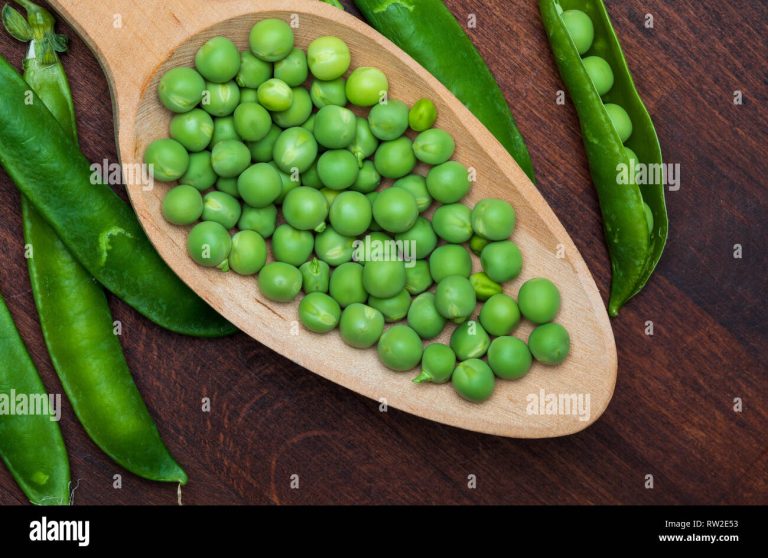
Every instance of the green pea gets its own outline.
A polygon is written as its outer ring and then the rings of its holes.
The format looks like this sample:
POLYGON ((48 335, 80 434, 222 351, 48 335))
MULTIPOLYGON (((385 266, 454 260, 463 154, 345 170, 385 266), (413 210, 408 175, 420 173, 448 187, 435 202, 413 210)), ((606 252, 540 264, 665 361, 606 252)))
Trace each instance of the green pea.
POLYGON ((353 303, 346 307, 342 313, 339 325, 340 329, 340 335, 343 341, 349 345, 355 348, 363 349, 371 347, 377 343, 383 332, 384 326, 384 319, 381 312, 364 304, 358 303, 353 303))
POLYGON ((234 122, 234 118, 231 116, 227 116, 223 117, 218 117, 213 119, 214 125, 213 135, 211 140, 210 147, 212 148, 219 143, 226 140, 240 141, 240 138, 235 129, 234 122))
POLYGON ((388 298, 395 295, 405 288, 406 277, 405 270, 405 264, 401 261, 367 261, 363 268, 363 284, 366 291, 371 295, 378 298, 388 298))
POLYGON ((298 230, 287 224, 281 224, 275 231, 272 237, 272 250, 275 261, 287 263, 297 267, 307 261, 313 250, 314 244, 314 238, 311 232, 307 231, 298 230))
POLYGON ((244 88, 242 86, 240 89, 240 104, 247 103, 258 103, 258 94, 257 89, 244 88))
POLYGON ((157 89, 159 98, 164 107, 176 113, 183 113, 193 110, 202 100, 205 87, 205 82, 198 72, 193 69, 184 67, 176 67, 166 72, 161 78, 157 89))
POLYGON ((382 142, 376 150, 374 157, 374 163, 378 172, 384 177, 395 179, 403 177, 411 173, 416 165, 416 160, 412 150, 412 145, 411 140, 406 137, 402 137, 395 140, 382 142))
POLYGON ((197 70, 207 81, 217 83, 223 83, 232 80, 237 75, 240 68, 240 54, 234 43, 229 39, 222 36, 218 36, 209 40, 200 47, 195 56, 195 66, 197 70))
MULTIPOLYGON (((373 232, 383 232, 382 228, 376 221, 375 217, 371 221, 370 230, 373 232)), ((379 191, 374 191, 366 194, 366 196, 369 200, 372 206, 375 200, 378 196, 379 191)))
POLYGON ((579 53, 583 55, 589 50, 593 42, 594 36, 594 28, 592 20, 585 12, 578 10, 566 10, 561 15, 562 20, 579 53))
POLYGON ((450 346, 453 350, 457 358, 462 361, 475 358, 481 358, 487 351, 490 344, 490 339, 487 333, 477 321, 473 320, 469 320, 458 326, 453 332, 450 339, 450 346))
POLYGON ((622 142, 626 142, 632 134, 633 126, 631 119, 625 109, 619 105, 611 103, 606 103, 604 106, 610 120, 617 132, 622 142))
POLYGON ((373 207, 373 215, 377 223, 385 230, 392 233, 399 233, 409 230, 416 222, 419 214, 417 204, 413 195, 409 192, 401 188, 388 188, 378 193, 380 194, 374 198, 373 207))
POLYGON ((331 227, 327 227, 324 231, 316 235, 314 247, 317 257, 333 266, 338 266, 353 259, 354 247, 354 238, 340 234, 338 231, 331 227))
POLYGON ((250 152, 245 144, 240 141, 234 140, 223 140, 213 146, 211 158, 211 165, 216 174, 221 177, 237 177, 249 166, 251 158, 250 152))
POLYGON ((406 290, 413 295, 417 295, 427 290, 433 283, 433 282, 427 261, 419 260, 406 267, 406 290))
POLYGON ((338 303, 331 297, 324 293, 318 292, 312 292, 303 297, 299 305, 299 319, 302 325, 307 329, 316 333, 326 333, 334 329, 339 322, 341 315, 341 309, 338 303))
POLYGON ((240 230, 252 230, 260 234, 264 238, 270 238, 276 229, 277 215, 277 209, 275 205, 270 205, 263 208, 255 208, 245 205, 242 209, 242 213, 237 225, 240 230))
POLYGON ((303 279, 302 284, 302 288, 305 294, 309 294, 315 292, 327 293, 329 289, 330 275, 330 266, 325 262, 314 257, 313 259, 304 263, 299 267, 303 279))
POLYGON ((420 133, 415 139, 413 143, 414 154, 418 160, 430 165, 439 165, 449 161, 455 151, 455 143, 453 137, 442 129, 433 128, 420 133))
POLYGON ((445 278, 438 283, 435 295, 435 304, 438 311, 443 317, 456 323, 461 323, 467 319, 475 309, 476 303, 476 296, 473 288, 470 282, 466 277, 458 275, 452 275, 445 278))
POLYGON ((406 317, 411 303, 411 295, 404 289, 392 297, 386 298, 380 298, 369 296, 368 301, 368 305, 380 311, 384 317, 387 323, 399 321, 406 317))
POLYGON ((355 182, 351 187, 352 190, 366 194, 375 191, 381 183, 381 176, 376 169, 372 161, 366 159, 361 167, 355 182))
POLYGON ((308 92, 302 87, 294 87, 292 97, 292 102, 290 106, 287 110, 273 113, 272 118, 277 125, 283 128, 288 128, 297 126, 301 126, 306 123, 312 113, 312 103, 308 92))
POLYGON ((253 160, 255 162, 270 162, 273 160, 273 156, 272 156, 275 144, 282 131, 278 126, 272 124, 269 131, 267 133, 261 140, 247 143, 253 160))
POLYGON ((485 301, 493 296, 502 292, 502 285, 492 280, 483 272, 478 272, 470 275, 470 281, 475 291, 478 301, 485 301))
POLYGON ((528 340, 528 346, 534 358, 541 363, 549 365, 554 365, 562 363, 568 355, 570 350, 570 338, 566 329, 558 323, 546 323, 535 328, 531 333, 528 340))
POLYGON ((252 28, 249 34, 249 46, 252 53, 262 60, 270 62, 275 62, 281 60, 290 54, 294 46, 294 35, 290 26, 285 22, 279 19, 272 18, 262 20, 255 24, 252 28))
POLYGON ((458 162, 452 160, 437 166, 431 168, 427 176, 427 187, 433 198, 441 203, 446 204, 454 203, 460 200, 469 192, 470 184, 467 167, 458 162))
POLYGON ((213 221, 222 225, 225 229, 229 229, 233 228, 240 218, 241 212, 241 206, 238 200, 228 194, 217 191, 211 191, 204 196, 203 201, 204 207, 202 215, 203 221, 213 221))
POLYGON ((317 171, 323 185, 333 190, 343 190, 352 186, 355 182, 360 170, 356 159, 352 153, 344 149, 335 149, 327 151, 320 156, 317 162, 317 171))
POLYGON ((339 194, 334 201, 330 209, 329 218, 331 225, 341 234, 352 237, 362 234, 369 228, 372 217, 372 211, 370 202, 362 193, 351 191, 347 191, 339 194))
POLYGON ((219 191, 223 192, 232 196, 239 199, 239 193, 237 190, 237 179, 233 177, 225 178, 219 177, 216 181, 215 187, 219 191))
POLYGON ((423 351, 422 341, 414 330, 405 325, 395 325, 386 330, 381 336, 377 346, 377 351, 380 361, 387 367, 396 371, 405 371, 410 370, 417 366, 421 360, 423 351))
POLYGON ((473 231, 471 220, 471 210, 466 206, 459 203, 455 203, 441 206, 433 213, 432 224, 437 235, 441 238, 450 243, 460 244, 466 242, 471 238, 473 231))
POLYGON ((514 279, 520 274, 522 267, 522 255, 518 247, 512 241, 499 241, 490 243, 482 250, 480 258, 483 271, 493 280, 502 283, 514 279))
POLYGON ((236 233, 232 238, 232 247, 228 260, 230 269, 241 275, 253 275, 259 272, 265 264, 267 256, 267 248, 263 237, 254 231, 248 230, 244 230, 236 233))
POLYGON ((454 388, 459 395, 468 401, 478 403, 487 400, 492 395, 495 385, 495 378, 491 369, 484 361, 477 359, 470 359, 462 362, 455 368, 451 377, 451 381, 454 388))
POLYGON ((493 241, 505 240, 509 237, 514 229, 516 222, 516 216, 513 207, 507 202, 503 200, 491 198, 486 198, 477 203, 472 211, 471 218, 472 227, 476 234, 493 241))
POLYGON ((359 166, 364 165, 364 160, 375 153, 379 145, 379 141, 372 133, 367 119, 360 117, 356 117, 356 127, 354 140, 347 148, 354 154, 358 161, 359 166))
POLYGON ((325 228, 325 220, 328 214, 328 204, 324 197, 318 190, 311 188, 302 186, 294 189, 288 193, 283 203, 283 215, 287 223, 293 227, 300 230, 321 230, 325 228))
POLYGON ((451 348, 445 344, 437 343, 431 343, 423 351, 420 374, 412 380, 415 383, 420 383, 427 382, 441 384, 445 383, 449 381, 456 365, 456 356, 451 348))
MULTIPOLYGON (((463 246, 451 244, 444 244, 433 251, 429 259, 430 272, 434 281, 439 283, 444 279, 450 276, 460 276, 464 278, 469 278, 472 270, 472 262, 469 253, 463 246)), ((473 289, 473 299, 475 298, 473 289)))
POLYGON ((346 108, 333 105, 329 105, 322 108, 317 112, 315 121, 314 134, 315 138, 320 145, 330 149, 343 149, 348 147, 354 141, 356 132, 356 117, 354 113, 346 108))
POLYGON ((559 291, 555 285, 547 279, 543 278, 534 278, 525 282, 520 288, 518 295, 518 300, 519 308, 523 316, 532 322, 538 324, 549 322, 554 319, 560 309, 561 299, 559 291))
POLYGON ((221 117, 230 115, 234 112, 240 101, 240 89, 234 80, 229 82, 218 84, 219 83, 206 82, 206 89, 203 95, 201 106, 205 111, 214 116, 221 117))
POLYGON ((363 266, 355 262, 348 262, 340 265, 333 270, 331 274, 329 288, 330 294, 343 308, 356 303, 363 303, 367 301, 368 296, 363 285, 363 266))
POLYGON ((162 205, 162 213, 164 218, 170 223, 177 225, 188 225, 193 223, 199 219, 203 211, 203 202, 200 192, 194 187, 187 185, 180 185, 171 189, 165 194, 162 205))
POLYGON ((302 283, 302 275, 298 268, 290 264, 278 261, 269 263, 264 266, 259 273, 258 278, 258 284, 260 291, 266 298, 275 302, 289 302, 293 301, 300 291, 302 283))
POLYGON ((650 207, 647 203, 643 202, 643 207, 647 225, 648 227, 649 234, 653 233, 654 223, 654 218, 653 213, 650 207))
POLYGON ((380 69, 369 67, 358 67, 349 76, 346 83, 346 94, 348 99, 352 104, 363 107, 370 107, 378 103, 386 97, 389 87, 388 81, 385 74, 380 69))
POLYGON ((293 91, 290 86, 281 80, 273 78, 263 83, 259 86, 257 91, 259 103, 265 108, 270 111, 284 111, 290 108, 293 101, 293 91))
POLYGON ((300 178, 297 173, 292 176, 280 170, 274 162, 267 163, 276 170, 281 180, 281 190, 279 195, 275 201, 275 204, 283 204, 285 199, 289 193, 300 186, 300 178))
POLYGON ((395 181, 391 186, 398 188, 402 188, 410 192, 416 200, 418 211, 421 213, 427 210, 431 205, 433 200, 426 186, 426 181, 423 176, 416 174, 411 174, 395 181))
POLYGON ((316 163, 313 163, 305 172, 301 174, 301 181, 302 185, 318 189, 324 188, 317 171, 316 163))
POLYGON ((209 267, 216 267, 223 263, 229 255, 232 244, 231 238, 227 229, 217 222, 209 221, 204 221, 194 226, 187 237, 187 251, 190 257, 197 263, 202 266, 209 267))
POLYGON ((300 126, 303 128, 314 134, 315 122, 316 118, 316 114, 311 114, 310 117, 300 126))
POLYGON ((410 110, 408 119, 411 129, 417 132, 421 132, 427 130, 433 126, 437 118, 437 110, 435 105, 430 99, 422 98, 417 101, 410 110))
POLYGON ((213 137, 214 125, 212 118, 208 113, 200 109, 194 109, 188 112, 176 115, 171 119, 170 126, 170 137, 180 143, 190 152, 198 152, 208 147, 213 137))
POLYGON ((328 81, 339 78, 347 72, 351 62, 351 56, 349 48, 343 40, 333 36, 323 36, 312 41, 309 46, 307 52, 307 56, 310 70, 313 76, 319 79, 328 81))
POLYGON ((233 117, 235 130, 240 138, 245 141, 254 142, 263 139, 269 132, 272 125, 272 119, 266 109, 257 103, 242 103, 235 109, 233 117))
POLYGON ((156 140, 149 144, 144 153, 144 161, 147 165, 151 165, 150 170, 154 179, 166 182, 178 180, 186 171, 189 164, 189 155, 183 145, 177 141, 169 138, 165 138, 156 140))
POLYGON ((498 336, 508 335, 520 323, 520 311, 517 304, 513 298, 503 293, 499 293, 492 296, 486 301, 481 310, 479 317, 480 322, 483 326, 491 335, 498 336))
POLYGON ((470 239, 469 245, 471 250, 475 255, 480 256, 483 250, 490 242, 489 240, 478 235, 473 235, 470 239))
POLYGON ((492 341, 488 350, 488 363, 496 376, 502 379, 511 380, 519 379, 527 374, 531 367, 532 363, 532 357, 527 345, 521 340, 514 337, 504 336, 500 336, 492 341))
POLYGON ((407 323, 422 339, 431 339, 437 337, 443 330, 447 321, 440 313, 437 308, 435 294, 428 292, 423 292, 414 298, 407 313, 407 323))
POLYGON ((203 151, 190 154, 188 166, 186 171, 179 180, 184 184, 190 185, 202 191, 212 187, 217 182, 217 176, 212 166, 212 154, 208 151, 203 151))
POLYGON ((256 89, 263 83, 272 77, 273 69, 273 65, 258 58, 248 51, 242 51, 240 54, 240 68, 236 80, 239 86, 251 89, 256 89))
POLYGON ((266 207, 274 203, 280 195, 282 190, 282 180, 277 170, 267 163, 257 163, 252 165, 242 172, 238 179, 238 191, 242 199, 251 207, 260 208, 266 207))
POLYGON ((329 206, 332 205, 335 199, 339 194, 340 192, 326 187, 322 187, 320 191, 326 199, 329 206))
POLYGON ((404 102, 397 100, 388 100, 377 104, 370 110, 368 118, 371 131, 378 139, 387 141, 396 139, 403 135, 408 127, 408 118, 409 108, 404 102))
POLYGON ((396 234, 394 239, 403 244, 404 256, 407 260, 423 259, 430 255, 437 245, 437 237, 433 230, 432 225, 428 219, 419 216, 412 227, 406 231, 396 234))
POLYGON ((347 104, 347 99, 345 89, 346 80, 342 78, 326 81, 314 79, 310 87, 310 95, 314 105, 319 109, 329 105, 334 105, 342 107, 347 104))
POLYGON ((606 60, 598 56, 584 57, 582 61, 588 75, 592 81, 599 95, 602 96, 608 93, 613 86, 614 80, 614 76, 611 68, 606 60))
POLYGON ((297 48, 293 48, 289 55, 274 64, 274 77, 284 82, 292 87, 296 87, 304 83, 308 76, 308 72, 307 57, 303 50, 297 48))
POLYGON ((273 159, 280 169, 289 173, 295 168, 300 173, 305 172, 314 162, 317 155, 318 149, 317 143, 312 133, 300 127, 287 128, 282 132, 275 143, 273 151, 273 159))

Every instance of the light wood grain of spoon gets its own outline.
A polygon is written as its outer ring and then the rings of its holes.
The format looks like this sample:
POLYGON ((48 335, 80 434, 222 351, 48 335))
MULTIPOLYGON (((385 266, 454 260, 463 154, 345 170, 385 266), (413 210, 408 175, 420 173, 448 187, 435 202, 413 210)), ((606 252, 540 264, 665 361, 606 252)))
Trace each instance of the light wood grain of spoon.
MULTIPOLYGON (((353 56, 353 66, 377 66, 388 74, 391 96, 411 104, 423 96, 435 100, 439 111, 439 124, 457 139, 456 159, 475 169, 478 177, 466 202, 470 205, 485 197, 498 197, 513 203, 519 220, 513 238, 524 254, 523 274, 505 288, 514 297, 523 281, 536 276, 550 277, 562 291, 562 309, 557 319, 571 333, 571 354, 561 366, 551 367, 535 364, 528 375, 516 382, 498 381, 492 398, 479 406, 462 400, 449 385, 412 384, 413 373, 393 373, 379 364, 375 350, 360 351, 347 347, 336 333, 321 336, 304 331, 297 322, 297 303, 276 305, 259 294, 254 278, 200 268, 185 254, 186 229, 169 225, 160 214, 161 199, 170 185, 157 183, 151 191, 136 183, 127 186, 130 199, 152 243, 177 274, 215 309, 250 336, 315 373, 373 399, 371 413, 390 406, 435 421, 479 432, 522 438, 554 437, 578 432, 596 420, 606 409, 615 387, 617 364, 615 345, 607 313, 593 279, 575 245, 538 191, 501 145, 449 91, 405 53, 357 18, 316 0, 222 0, 202 2, 198 0, 143 0, 139 2, 115 0, 51 0, 51 4, 86 39, 104 67, 112 92, 120 158, 123 166, 141 163, 145 147, 153 140, 167 136, 171 114, 157 100, 156 87, 163 72, 178 65, 192 66, 195 52, 210 37, 224 35, 246 49, 248 33, 254 22, 267 17, 279 17, 293 24, 297 45, 304 48, 317 36, 334 35, 347 41, 353 56), (547 396, 560 400, 556 415, 532 406, 547 396), (578 401, 584 405, 579 416, 578 401)), ((524 322, 513 334, 525 340, 533 327, 524 322)))

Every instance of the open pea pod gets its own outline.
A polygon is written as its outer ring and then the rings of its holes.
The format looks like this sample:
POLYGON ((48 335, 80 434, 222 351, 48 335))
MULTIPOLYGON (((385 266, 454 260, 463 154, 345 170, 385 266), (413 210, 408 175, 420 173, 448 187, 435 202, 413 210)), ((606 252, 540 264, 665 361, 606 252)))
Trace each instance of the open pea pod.
POLYGON ((630 169, 630 161, 624 147, 628 147, 636 153, 638 164, 661 170, 662 160, 660 145, 651 119, 636 89, 621 48, 602 0, 540 0, 540 10, 543 23, 561 76, 570 94, 578 115, 593 182, 597 191, 603 219, 604 233, 611 260, 612 280, 608 308, 610 316, 616 316, 622 306, 646 284, 661 257, 668 234, 668 223, 661 172, 653 183, 637 184, 635 180, 625 181, 621 169, 630 169), (608 62, 614 75, 614 85, 601 98, 589 75, 578 50, 561 17, 562 10, 579 10, 589 15, 594 27, 594 40, 584 56, 599 56, 608 62), (623 144, 605 108, 605 103, 613 103, 623 107, 632 121, 633 129, 629 138, 623 144), (645 205, 650 209, 652 220, 647 219, 645 205))

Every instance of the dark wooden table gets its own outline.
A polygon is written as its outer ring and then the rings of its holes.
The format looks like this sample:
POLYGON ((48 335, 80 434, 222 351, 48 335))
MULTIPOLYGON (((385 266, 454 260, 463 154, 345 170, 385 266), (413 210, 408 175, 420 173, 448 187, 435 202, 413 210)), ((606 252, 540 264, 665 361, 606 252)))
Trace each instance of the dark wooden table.
MULTIPOLYGON (((706 503, 768 503, 768 384, 764 353, 768 347, 765 315, 768 227, 766 79, 768 4, 761 2, 615 0, 609 8, 641 94, 654 118, 666 161, 681 164, 681 189, 667 194, 671 225, 668 248, 650 285, 613 322, 619 358, 619 375, 614 399, 604 416, 587 430, 563 439, 523 441, 480 435, 433 423, 393 410, 381 414, 377 404, 318 377, 241 334, 227 339, 196 341, 157 328, 113 298, 114 315, 124 323, 122 339, 131 368, 171 450, 191 476, 183 498, 187 504, 352 503, 681 504, 706 503), (211 398, 211 412, 200 410, 204 397, 211 398), (743 92, 743 105, 733 104, 736 90, 743 92), (468 488, 468 474, 477 476, 477 488, 468 488), (742 412, 734 411, 734 398, 742 398, 742 412), (645 28, 646 14, 653 15, 653 29, 645 28), (299 489, 291 489, 291 475, 298 475, 299 489), (742 258, 734 258, 734 245, 742 246, 742 258), (653 322, 653 336, 646 335, 646 322, 653 322)), ((477 27, 468 31, 502 85, 533 156, 541 190, 579 247, 605 297, 609 280, 609 266, 600 228, 599 213, 572 104, 556 105, 556 92, 563 87, 554 67, 534 1, 451 1, 447 3, 461 22, 476 13, 477 27)), ((69 447, 76 504, 174 504, 177 488, 144 481, 115 466, 87 437, 67 405, 61 425, 69 447), (112 488, 115 474, 122 474, 122 489, 112 488)), ((0 285, 49 390, 62 392, 42 341, 27 277, 17 191, 4 174, 0 178, 0 285)), ((82 147, 90 160, 117 160, 108 87, 97 61, 69 27, 60 26, 73 42, 65 61, 76 100, 82 147)), ((0 470, 0 504, 26 502, 5 469, 0 470)), ((0 53, 19 64, 24 47, 0 32, 0 53)))

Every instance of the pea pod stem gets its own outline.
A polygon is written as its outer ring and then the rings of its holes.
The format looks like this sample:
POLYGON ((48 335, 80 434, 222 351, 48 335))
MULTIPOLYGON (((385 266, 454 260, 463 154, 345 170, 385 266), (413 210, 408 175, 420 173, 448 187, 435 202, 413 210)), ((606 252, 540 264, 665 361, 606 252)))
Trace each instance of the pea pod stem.
MULTIPOLYGON (((32 290, 45 340, 52 361, 75 413, 90 437, 107 455, 133 473, 152 480, 186 483, 187 476, 171 456, 160 438, 157 428, 133 380, 117 336, 113 332, 113 319, 103 290, 74 258, 48 224, 23 195, 22 212, 25 240, 33 250, 28 262, 32 290)), ((24 78, 73 140, 77 141, 76 120, 68 80, 56 52, 45 52, 35 46, 36 42, 46 42, 54 32, 54 20, 46 10, 24 0, 21 4, 26 8, 28 19, 34 34, 24 66, 24 78)))
POLYGON ((662 182, 640 186, 633 182, 624 185, 619 182, 619 168, 629 168, 630 162, 623 144, 608 115, 603 103, 614 103, 623 107, 631 117, 634 129, 626 145, 637 154, 640 163, 648 165, 662 165, 661 152, 652 121, 636 90, 617 38, 602 0, 539 0, 541 16, 559 71, 577 111, 592 178, 599 198, 605 237, 611 260, 612 278, 608 309, 610 316, 616 316, 622 306, 646 284, 661 257, 668 233, 668 223, 662 182), (581 10, 591 17, 595 30, 595 40, 586 55, 597 55, 608 61, 614 73, 614 85, 601 99, 590 77, 557 8, 581 10), (649 235, 644 203, 650 207, 654 225, 649 235))

